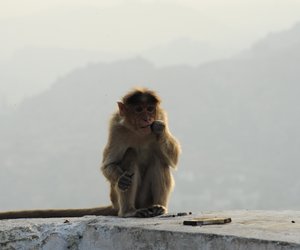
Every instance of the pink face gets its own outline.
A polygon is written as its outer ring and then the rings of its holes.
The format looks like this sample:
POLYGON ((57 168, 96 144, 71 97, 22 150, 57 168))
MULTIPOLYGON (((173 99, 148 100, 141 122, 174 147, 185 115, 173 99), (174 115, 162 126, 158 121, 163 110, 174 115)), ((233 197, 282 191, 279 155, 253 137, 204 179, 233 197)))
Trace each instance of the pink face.
POLYGON ((151 133, 151 125, 154 121, 155 119, 155 113, 156 109, 155 105, 145 104, 142 104, 134 106, 132 111, 134 112, 136 119, 136 126, 139 131, 141 134, 146 135, 150 133, 151 133))
POLYGON ((156 109, 155 105, 145 104, 141 104, 132 107, 132 111, 135 115, 135 126, 140 134, 142 135, 146 135, 151 133, 151 125, 155 120, 155 114, 156 109))
POLYGON ((142 136, 147 135, 151 133, 151 124, 155 121, 156 115, 156 105, 154 104, 149 104, 146 102, 142 102, 139 104, 133 105, 129 105, 127 106, 120 102, 118 102, 119 110, 120 115, 125 117, 128 123, 134 130, 135 131, 142 136))

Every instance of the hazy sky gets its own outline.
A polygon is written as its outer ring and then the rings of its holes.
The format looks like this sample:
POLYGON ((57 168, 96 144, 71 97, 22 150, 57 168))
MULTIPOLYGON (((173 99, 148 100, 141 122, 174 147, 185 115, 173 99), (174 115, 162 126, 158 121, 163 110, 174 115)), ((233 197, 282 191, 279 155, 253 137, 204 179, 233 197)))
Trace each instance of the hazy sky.
POLYGON ((125 0, 20 0, 0 0, 0 109, 8 103, 16 103, 21 101, 24 97, 31 96, 44 90, 52 84, 56 78, 95 59, 97 61, 107 61, 133 57, 141 55, 157 65, 167 65, 184 63, 196 65, 211 60, 232 56, 249 47, 258 40, 273 32, 278 32, 292 27, 295 23, 300 21, 300 0, 125 0), (60 54, 63 60, 58 63, 50 56, 60 54), (76 53, 81 53, 82 58, 72 59, 76 53), (66 52, 66 48, 73 53, 63 54, 58 51, 66 52))
POLYGON ((1 36, 0 49, 3 55, 16 49, 29 46, 95 49, 113 53, 123 53, 141 51, 183 37, 198 41, 205 41, 217 46, 240 49, 249 46, 256 40, 271 32, 277 31, 291 27, 295 22, 300 21, 300 0, 174 0, 91 0, 87 1, 83 0, 0 0, 0 28, 1 36))
MULTIPOLYGON (((101 196, 96 193, 86 196, 79 193, 97 189, 101 144, 105 143, 108 114, 115 107, 122 90, 133 84, 145 74, 142 84, 149 80, 149 87, 156 86, 158 91, 164 95, 169 108, 172 131, 182 141, 183 151, 175 192, 182 197, 177 199, 175 195, 172 201, 199 209, 254 208, 258 209, 269 208, 300 209, 299 196, 299 130, 299 89, 297 67, 298 58, 293 46, 279 54, 274 49, 265 57, 255 57, 248 61, 210 64, 196 71, 187 67, 171 68, 167 70, 150 69, 146 66, 135 76, 134 66, 119 68, 121 64, 111 67, 91 66, 64 78, 69 72, 90 62, 94 55, 100 54, 95 60, 103 61, 103 51, 115 58, 150 51, 156 52, 158 48, 168 48, 178 40, 183 41, 182 54, 176 45, 168 55, 178 55, 183 60, 190 43, 191 54, 203 58, 201 49, 212 53, 216 50, 236 52, 251 45, 271 32, 279 32, 292 27, 296 22, 300 22, 300 0, 109 0, 0 0, 0 125, 4 126, 0 138, 0 194, 2 206, 7 204, 2 199, 10 200, 10 209, 23 209, 19 206, 54 204, 68 207, 67 202, 101 202, 101 196), (14 108, 26 98, 45 91, 56 79, 60 79, 50 93, 30 101, 19 110, 14 108), (94 71, 99 67, 105 72, 103 76, 94 71), (69 198, 56 198, 55 193, 61 193, 69 198), (196 187, 201 188, 202 192, 189 193, 196 187), (183 100, 181 105, 177 107, 179 95, 183 100), (10 198, 6 198, 8 188, 12 191, 10 198), (89 173, 84 181, 82 171, 89 173), (55 172, 57 167, 63 172, 59 175, 55 172), (23 194, 30 195, 29 203, 23 194), (12 57, 12 53, 26 47, 12 57), (5 114, 14 114, 7 119, 5 114), (182 80, 187 73, 188 79, 182 80)), ((274 42, 282 44, 282 35, 274 42)), ((293 42, 294 33, 289 36, 293 42)), ((98 191, 103 192, 103 186, 98 191)))

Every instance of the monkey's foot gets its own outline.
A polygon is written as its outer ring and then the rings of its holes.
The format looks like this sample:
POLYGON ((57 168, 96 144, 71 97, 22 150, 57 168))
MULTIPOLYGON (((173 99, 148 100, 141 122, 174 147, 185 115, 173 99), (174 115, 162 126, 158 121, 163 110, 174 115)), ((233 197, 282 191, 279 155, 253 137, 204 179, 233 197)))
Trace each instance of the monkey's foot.
POLYGON ((125 212, 119 212, 118 215, 120 217, 128 218, 131 217, 135 217, 136 215, 136 211, 137 210, 133 209, 125 212))
POLYGON ((166 213, 167 211, 167 210, 164 206, 160 205, 153 205, 152 207, 139 209, 136 212, 135 217, 144 218, 146 218, 158 216, 166 213))

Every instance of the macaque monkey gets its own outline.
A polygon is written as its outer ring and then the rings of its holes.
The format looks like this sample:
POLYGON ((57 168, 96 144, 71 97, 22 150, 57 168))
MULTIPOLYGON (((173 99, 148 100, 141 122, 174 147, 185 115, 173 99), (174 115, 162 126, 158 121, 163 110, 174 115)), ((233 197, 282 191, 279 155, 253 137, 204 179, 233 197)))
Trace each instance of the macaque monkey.
POLYGON ((118 102, 118 111, 113 114, 110 123, 108 141, 103 153, 103 159, 101 168, 102 172, 110 184, 110 197, 112 205, 105 207, 81 209, 12 211, 0 213, 0 219, 25 218, 71 217, 75 217, 87 215, 111 215, 123 217, 150 217, 162 215, 167 212, 167 208, 169 197, 174 185, 171 168, 176 168, 180 151, 179 144, 169 131, 166 114, 160 106, 161 100, 155 92, 144 88, 136 88, 123 97, 122 101, 118 102))
POLYGON ((145 89, 136 89, 124 96, 122 102, 118 102, 119 111, 113 115, 110 124, 110 130, 108 142, 103 154, 103 160, 102 171, 105 177, 109 180, 111 187, 111 191, 110 195, 113 208, 117 210, 119 216, 126 217, 148 217, 157 216, 166 213, 169 196, 174 184, 173 178, 171 172, 171 168, 175 168, 177 163, 180 149, 177 141, 171 134, 168 127, 166 115, 160 105, 160 99, 155 92, 145 89))

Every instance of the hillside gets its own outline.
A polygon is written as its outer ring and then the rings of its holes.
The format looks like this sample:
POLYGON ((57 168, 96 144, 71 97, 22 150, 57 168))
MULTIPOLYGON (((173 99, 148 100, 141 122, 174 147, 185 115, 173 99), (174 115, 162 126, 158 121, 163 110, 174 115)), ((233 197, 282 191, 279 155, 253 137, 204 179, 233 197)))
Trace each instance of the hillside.
MULTIPOLYGON (((177 183, 171 202, 171 210, 197 209, 229 209, 234 208, 257 209, 299 209, 300 203, 298 196, 300 185, 298 180, 300 157, 298 152, 300 144, 299 94, 300 90, 299 83, 300 43, 286 43, 286 46, 272 46, 273 42, 290 37, 285 32, 270 36, 258 43, 266 45, 266 50, 259 51, 260 46, 254 45, 252 49, 237 57, 231 59, 204 64, 197 67, 182 66, 158 68, 142 58, 138 58, 111 63, 95 63, 76 70, 56 81, 50 89, 42 94, 24 101, 15 112, 1 117, 0 132, 0 164, 1 172, 0 181, 1 209, 45 207, 91 206, 108 203, 107 186, 99 171, 102 150, 106 142, 108 120, 122 94, 133 86, 142 85, 158 90, 164 101, 163 106, 168 110, 171 130, 182 143, 183 152, 178 170, 175 174, 177 183)), ((300 29, 298 24, 291 32, 297 33, 300 29)))

